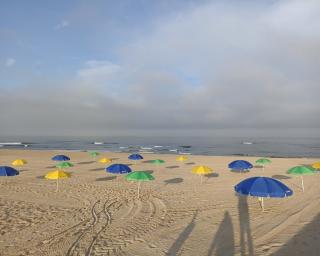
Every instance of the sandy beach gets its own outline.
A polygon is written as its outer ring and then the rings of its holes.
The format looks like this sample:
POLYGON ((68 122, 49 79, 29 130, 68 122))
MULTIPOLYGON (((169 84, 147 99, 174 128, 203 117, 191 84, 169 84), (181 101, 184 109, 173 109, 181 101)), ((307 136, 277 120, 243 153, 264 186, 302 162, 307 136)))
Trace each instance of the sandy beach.
POLYGON ((176 155, 164 155, 146 154, 141 162, 135 164, 127 158, 129 154, 119 153, 102 153, 95 160, 87 152, 65 151, 0 150, 0 164, 10 166, 12 161, 18 158, 24 159, 29 163, 21 168, 19 177, 0 177, 1 192, 0 197, 0 256, 22 255, 133 255, 142 256, 177 255, 317 255, 320 248, 320 217, 319 213, 320 199, 320 181, 319 174, 304 177, 305 193, 301 190, 299 177, 292 177, 285 173, 289 168, 298 165, 309 165, 318 159, 294 158, 272 158, 272 162, 264 171, 256 166, 248 173, 233 173, 227 168, 228 163, 237 159, 243 159, 254 163, 258 157, 212 156, 189 156, 185 163, 176 162, 176 155), (237 196, 234 191, 234 185, 244 179, 253 176, 264 176, 278 178, 295 192, 290 198, 265 200, 265 212, 262 212, 257 199, 251 197, 237 196), (141 187, 141 196, 137 200, 137 183, 125 181, 124 176, 106 173, 105 168, 109 164, 102 164, 96 161, 102 157, 109 157, 116 163, 130 164, 132 170, 146 170, 155 177, 154 181, 144 182, 141 187), (69 155, 74 166, 67 170, 72 174, 71 178, 61 180, 59 184, 59 192, 55 192, 56 181, 43 179, 44 174, 55 169, 51 157, 61 153, 69 155), (190 172, 192 167, 200 164, 207 165, 213 169, 214 173, 205 178, 201 185, 200 177, 190 172), (166 162, 158 167, 148 161, 159 158, 166 162))

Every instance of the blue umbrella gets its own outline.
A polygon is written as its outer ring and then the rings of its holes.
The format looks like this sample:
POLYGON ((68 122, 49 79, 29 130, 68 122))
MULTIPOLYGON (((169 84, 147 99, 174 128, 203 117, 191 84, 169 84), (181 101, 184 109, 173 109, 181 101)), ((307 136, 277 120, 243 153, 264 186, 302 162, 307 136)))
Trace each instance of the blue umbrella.
POLYGON ((117 174, 121 174, 128 173, 132 172, 131 168, 129 166, 122 164, 113 164, 106 168, 106 171, 112 173, 117 174))
POLYGON ((243 160, 237 160, 235 161, 234 161, 230 163, 229 163, 228 167, 233 170, 243 171, 244 170, 250 169, 254 166, 252 164, 247 161, 243 160))
POLYGON ((252 177, 247 179, 246 179, 237 184, 234 188, 236 192, 242 195, 247 195, 259 197, 259 199, 261 202, 261 206, 264 211, 263 198, 266 197, 272 197, 281 198, 293 195, 293 191, 284 184, 277 180, 272 178, 264 177, 252 177))
POLYGON ((0 166, 0 176, 12 176, 19 175, 19 171, 18 171, 15 169, 11 167, 5 166, 0 166))
POLYGON ((56 161, 68 161, 71 159, 67 156, 63 155, 57 155, 51 158, 53 159, 51 160, 56 161))
POLYGON ((128 159, 133 160, 136 162, 137 161, 143 159, 143 157, 139 154, 131 154, 128 158, 128 159))

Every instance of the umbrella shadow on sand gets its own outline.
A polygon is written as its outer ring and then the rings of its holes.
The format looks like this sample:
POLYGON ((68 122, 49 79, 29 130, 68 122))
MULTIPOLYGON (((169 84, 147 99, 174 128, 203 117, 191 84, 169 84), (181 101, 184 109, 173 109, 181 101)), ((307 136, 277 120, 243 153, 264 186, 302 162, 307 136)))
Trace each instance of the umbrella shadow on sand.
POLYGON ((185 165, 195 165, 197 163, 193 162, 187 162, 189 163, 185 163, 185 165))
POLYGON ((45 175, 39 175, 41 176, 36 176, 37 179, 45 179, 45 175))
POLYGON ((48 166, 44 168, 48 169, 52 169, 57 167, 54 165, 52 166, 48 166))
POLYGON ((96 162, 94 161, 87 161, 83 162, 79 162, 76 164, 91 164, 96 162))
POLYGON ((154 172, 153 170, 145 170, 144 172, 151 174, 155 173, 154 172))
POLYGON ((104 168, 93 168, 95 169, 90 169, 90 171, 102 171, 106 169, 104 168))
POLYGON ((212 255, 223 256, 233 256, 235 253, 235 249, 234 232, 233 227, 232 220, 228 211, 225 211, 223 220, 222 221, 219 226, 219 227, 211 244, 208 252, 208 256, 214 256, 212 255))
POLYGON ((113 180, 117 178, 117 176, 109 176, 107 177, 97 178, 96 181, 108 181, 113 180))
POLYGON ((203 176, 209 179, 210 178, 219 177, 219 174, 217 173, 208 173, 210 174, 206 174, 203 176))
POLYGON ((180 167, 178 165, 174 165, 172 166, 168 166, 165 168, 169 169, 173 169, 178 168, 180 167))
POLYGON ((182 183, 183 182, 183 178, 171 178, 173 179, 164 180, 165 184, 166 185, 171 184, 175 184, 182 183))
POLYGON ((283 175, 273 175, 272 178, 281 180, 282 179, 291 179, 291 177, 283 175))
POLYGON ((153 160, 144 160, 146 161, 142 161, 142 163, 153 163, 153 160))
POLYGON ((261 165, 257 165, 253 166, 253 168, 262 169, 264 167, 261 165))
POLYGON ((199 211, 196 211, 191 221, 180 234, 178 237, 169 249, 166 255, 171 256, 178 255, 178 254, 184 243, 188 238, 193 230, 195 226, 195 222, 198 212, 199 211))

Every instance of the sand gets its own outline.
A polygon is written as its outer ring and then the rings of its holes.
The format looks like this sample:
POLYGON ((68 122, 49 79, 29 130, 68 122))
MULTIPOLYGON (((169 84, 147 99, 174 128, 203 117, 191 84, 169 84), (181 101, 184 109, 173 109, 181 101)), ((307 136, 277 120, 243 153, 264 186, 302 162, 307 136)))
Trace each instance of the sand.
MULTIPOLYGON (((239 157, 189 156, 189 160, 181 164, 175 161, 176 156, 146 154, 143 161, 137 164, 127 159, 128 154, 103 152, 99 157, 112 158, 114 163, 132 164, 133 170, 147 170, 155 176, 156 180, 143 183, 141 187, 141 198, 137 199, 137 183, 126 181, 123 176, 118 176, 105 172, 106 165, 97 162, 86 152, 58 151, 0 150, 0 165, 10 165, 12 161, 18 158, 26 159, 29 163, 22 167, 19 177, 0 177, 0 255, 7 256, 16 255, 133 255, 137 256, 172 255, 319 255, 320 247, 320 179, 319 174, 304 177, 305 193, 301 190, 299 177, 291 177, 286 174, 286 170, 296 165, 313 163, 318 159, 292 158, 272 158, 273 163, 262 172, 262 168, 253 168, 249 173, 233 173, 228 170, 227 164, 239 157), (283 199, 265 199, 265 212, 261 211, 257 198, 236 196, 233 188, 237 183, 246 178, 260 175, 277 178, 294 190, 294 196, 283 199), (52 156, 61 153, 69 155, 75 166, 69 169, 72 174, 71 178, 63 180, 59 183, 59 192, 55 193, 55 181, 46 180, 42 177, 48 172, 54 170, 52 156), (191 173, 192 166, 203 164, 214 168, 214 174, 200 182, 200 177, 191 173), (158 158, 163 159, 166 163, 157 167, 147 161, 158 158)), ((240 157, 254 163, 257 157, 240 157)))

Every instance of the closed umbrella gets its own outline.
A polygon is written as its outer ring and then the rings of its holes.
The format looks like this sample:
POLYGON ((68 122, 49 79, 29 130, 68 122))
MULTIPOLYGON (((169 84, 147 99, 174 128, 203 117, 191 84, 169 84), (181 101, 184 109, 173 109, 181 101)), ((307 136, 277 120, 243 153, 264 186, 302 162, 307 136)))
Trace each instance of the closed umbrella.
POLYGON ((150 174, 148 172, 142 171, 136 171, 132 172, 127 175, 126 176, 126 180, 131 181, 137 181, 138 183, 138 189, 137 196, 139 199, 139 195, 141 182, 154 180, 154 177, 150 174))
POLYGON ((57 171, 53 171, 46 174, 45 177, 46 179, 55 180, 56 180, 56 192, 58 192, 59 188, 59 179, 69 178, 72 175, 69 173, 65 172, 61 170, 55 170, 57 171))
POLYGON ((292 175, 296 175, 300 176, 301 180, 301 184, 303 192, 304 192, 304 186, 303 175, 311 175, 315 173, 315 170, 309 167, 303 166, 297 166, 290 168, 287 172, 287 173, 292 175))
POLYGON ((237 184, 234 188, 236 192, 242 195, 247 195, 251 196, 258 197, 260 202, 261 202, 261 207, 264 212, 264 205, 263 198, 266 197, 281 198, 293 195, 293 191, 284 184, 281 182, 275 179, 267 177, 252 177, 247 179, 246 179, 237 184))

